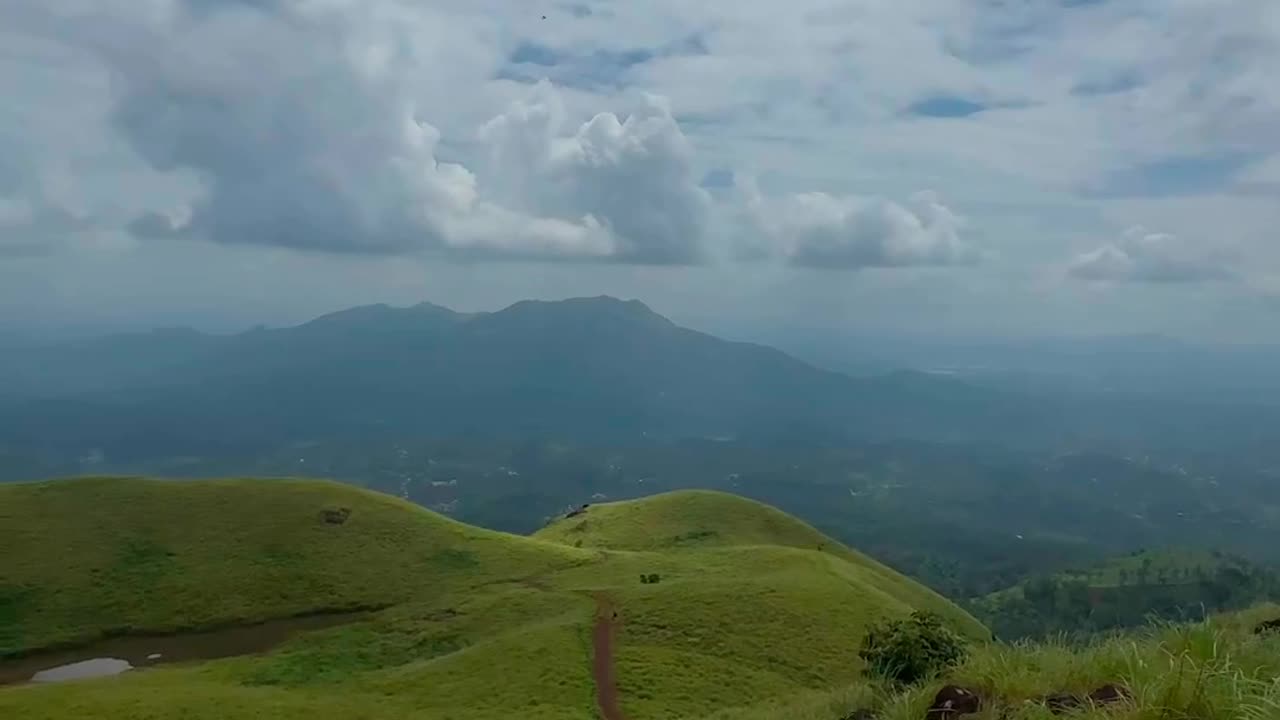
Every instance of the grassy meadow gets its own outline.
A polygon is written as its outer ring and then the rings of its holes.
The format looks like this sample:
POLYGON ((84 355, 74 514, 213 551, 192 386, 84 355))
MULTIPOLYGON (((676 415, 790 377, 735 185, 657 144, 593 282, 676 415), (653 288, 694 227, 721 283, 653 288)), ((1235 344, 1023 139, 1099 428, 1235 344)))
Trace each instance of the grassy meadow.
POLYGON ((952 681, 977 689, 988 701, 978 720, 1043 720, 1053 716, 1036 699, 1055 692, 1085 693, 1105 683, 1121 683, 1134 692, 1134 704, 1072 715, 1083 720, 1261 720, 1280 717, 1280 634, 1253 634, 1257 622, 1280 617, 1280 606, 1265 606, 1187 626, 1160 626, 1089 642, 994 644, 985 628, 945 599, 775 509, 720 492, 681 492, 589 507, 585 514, 557 520, 529 538, 466 526, 394 498, 334 483, 286 480, 167 481, 100 478, 0 486, 0 652, 11 656, 121 633, 159 633, 340 609, 377 608, 361 621, 300 635, 266 654, 149 668, 110 678, 0 687, 0 717, 45 720, 100 717, 122 720, 277 718, 288 720, 476 720, 517 716, 534 720, 598 718, 591 666, 591 628, 601 593, 618 609, 616 671, 623 710, 629 718, 704 718, 708 720, 840 720, 856 710, 872 710, 880 720, 920 720, 939 685, 952 681), (892 688, 864 677, 857 649, 868 624, 916 610, 931 609, 971 642, 969 658, 946 677, 912 688, 892 688), (343 524, 325 522, 326 511, 347 509, 343 524))
POLYGON ((0 485, 0 520, 4 541, 0 569, 0 656, 51 646, 85 643, 103 635, 199 629, 323 611, 387 607, 411 601, 421 602, 482 584, 542 573, 588 561, 592 553, 463 525, 390 496, 359 490, 334 482, 237 480, 175 482, 147 479, 97 478, 0 485), (321 521, 323 511, 340 508, 351 512, 345 524, 333 525, 321 521))
POLYGON ((767 506, 720 493, 678 492, 646 500, 591 507, 584 516, 561 520, 531 538, 491 532, 460 524, 392 497, 326 482, 242 480, 169 482, 143 479, 86 479, 0 486, 0 520, 7 537, 0 580, 6 599, 0 625, 6 655, 125 633, 152 633, 217 626, 329 610, 380 607, 366 620, 300 636, 267 654, 184 665, 160 666, 112 678, 0 688, 0 717, 75 718, 90 714, 127 720, 150 718, 491 718, 518 712, 528 718, 596 718, 590 639, 597 593, 608 595, 621 614, 616 663, 622 707, 630 717, 701 717, 729 708, 749 708, 783 697, 836 691, 860 678, 859 641, 869 624, 924 608, 941 613, 954 628, 978 642, 989 636, 984 627, 941 597, 767 506), (343 524, 326 523, 323 514, 342 507, 350 512, 343 524), (592 521, 590 537, 572 527, 582 518, 592 521))

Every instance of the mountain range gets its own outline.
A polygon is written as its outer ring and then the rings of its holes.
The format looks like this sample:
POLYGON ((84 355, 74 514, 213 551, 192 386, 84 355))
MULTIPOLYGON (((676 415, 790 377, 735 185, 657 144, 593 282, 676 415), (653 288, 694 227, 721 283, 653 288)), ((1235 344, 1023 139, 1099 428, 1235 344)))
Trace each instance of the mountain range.
POLYGON ((732 437, 761 443, 909 439, 1042 449, 1075 449, 1105 444, 1126 449, 1225 447, 1232 443, 1271 448, 1280 415, 1273 407, 1189 405, 1170 397, 1099 399, 1024 394, 924 373, 904 372, 857 378, 815 367, 771 347, 725 340, 677 325, 638 302, 599 297, 550 302, 522 301, 494 313, 460 313, 429 303, 400 308, 373 304, 329 314, 297 326, 212 336, 185 327, 0 352, 0 450, 43 454, 104 453, 115 460, 249 451, 326 438, 401 435, 527 437, 572 437, 581 441, 640 442, 693 437, 732 437))

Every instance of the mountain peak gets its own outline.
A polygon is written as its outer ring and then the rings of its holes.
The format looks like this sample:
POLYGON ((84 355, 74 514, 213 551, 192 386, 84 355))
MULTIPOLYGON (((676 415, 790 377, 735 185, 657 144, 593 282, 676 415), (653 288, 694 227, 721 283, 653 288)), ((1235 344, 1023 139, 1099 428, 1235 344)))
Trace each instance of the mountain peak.
POLYGON ((508 307, 563 306, 592 306, 599 307, 637 305, 644 308, 644 304, 637 300, 625 300, 609 295, 598 295, 596 296, 578 296, 555 300, 529 299, 518 301, 508 307))
POLYGON ((319 316, 302 324, 303 327, 310 326, 318 326, 343 323, 355 320, 360 320, 385 314, 393 310, 390 306, 384 303, 377 303, 346 308, 319 316))
POLYGON ((422 301, 405 309, 417 312, 424 312, 453 315, 460 314, 456 311, 444 306, 427 301, 422 301))
POLYGON ((326 332, 336 330, 343 332, 399 332, 412 333, 435 327, 447 327, 467 317, 447 308, 427 302, 423 302, 412 306, 398 307, 382 303, 352 307, 317 317, 292 329, 313 332, 326 332))
POLYGON ((669 320, 651 309, 644 303, 637 299, 624 300, 608 295, 586 297, 576 297, 559 300, 526 300, 515 303, 502 310, 499 314, 508 313, 521 316, 534 313, 546 314, 587 316, 658 320, 669 325, 669 320))

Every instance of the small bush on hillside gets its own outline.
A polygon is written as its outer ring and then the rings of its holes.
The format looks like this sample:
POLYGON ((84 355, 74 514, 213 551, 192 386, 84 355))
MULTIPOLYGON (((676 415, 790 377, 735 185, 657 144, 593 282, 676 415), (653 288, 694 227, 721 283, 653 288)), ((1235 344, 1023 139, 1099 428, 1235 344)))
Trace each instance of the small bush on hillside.
POLYGON ((941 619, 933 613, 916 611, 908 619, 891 621, 874 626, 868 630, 858 655, 867 663, 867 674, 881 677, 896 683, 909 684, 934 677, 963 660, 967 653, 963 640, 942 624, 941 619))
POLYGON ((640 577, 642 584, 655 584, 660 582, 660 575, 656 573, 652 573, 650 574, 642 574, 640 577))

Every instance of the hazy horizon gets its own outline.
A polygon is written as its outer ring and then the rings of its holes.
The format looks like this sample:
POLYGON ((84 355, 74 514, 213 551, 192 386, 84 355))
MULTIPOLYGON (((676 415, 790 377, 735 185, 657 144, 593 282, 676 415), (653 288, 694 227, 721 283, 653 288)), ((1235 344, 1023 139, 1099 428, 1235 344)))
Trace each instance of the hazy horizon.
POLYGON ((679 325, 732 339, 769 344, 796 338, 829 340, 835 342, 874 339, 943 345, 1021 348, 1079 344, 1140 342, 1188 348, 1230 350, 1276 348, 1280 343, 1245 340, 1219 340, 1161 332, 1055 332, 1045 328, 1003 332, 976 330, 967 332, 945 327, 934 330, 870 327, 832 327, 817 320, 793 317, 769 323, 710 315, 705 312, 669 312, 648 297, 600 293, 592 295, 546 295, 492 303, 450 304, 431 297, 393 301, 375 300, 328 306, 318 303, 314 309, 279 310, 230 318, 216 311, 182 310, 153 315, 135 316, 118 321, 84 320, 62 324, 25 324, 17 321, 1 328, 0 341, 54 342, 160 330, 189 329, 211 335, 232 335, 260 328, 284 328, 298 326, 324 316, 353 308, 382 305, 400 310, 427 303, 461 313, 493 313, 527 300, 550 302, 603 297, 624 301, 636 300, 679 325))

